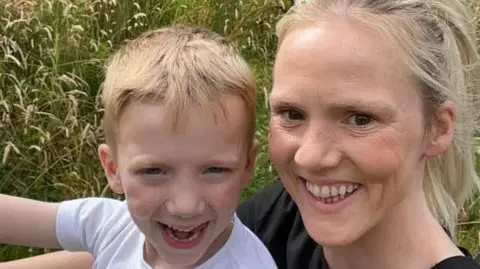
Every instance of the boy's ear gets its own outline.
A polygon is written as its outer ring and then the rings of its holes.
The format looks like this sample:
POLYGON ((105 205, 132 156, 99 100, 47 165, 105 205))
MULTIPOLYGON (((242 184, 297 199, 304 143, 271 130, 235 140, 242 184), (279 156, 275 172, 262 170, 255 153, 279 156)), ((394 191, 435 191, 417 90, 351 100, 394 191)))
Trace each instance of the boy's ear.
POLYGON ((245 187, 249 184, 252 179, 255 165, 255 162, 260 144, 258 140, 254 139, 251 146, 249 151, 247 154, 247 160, 245 170, 245 175, 243 185, 245 187))
POLYGON ((456 116, 456 111, 454 103, 450 101, 446 101, 438 110, 436 116, 433 120, 430 127, 430 131, 427 136, 425 147, 425 155, 430 157, 442 154, 452 142, 454 135, 454 124, 456 116))
POLYGON ((116 165, 112 150, 109 146, 105 144, 101 144, 98 149, 98 154, 106 177, 110 188, 117 194, 124 194, 123 188, 120 177, 117 172, 117 165, 116 165))
POLYGON ((248 158, 246 167, 247 171, 253 172, 254 167, 255 165, 255 161, 257 156, 260 143, 257 139, 254 139, 251 146, 250 150, 248 153, 248 158))

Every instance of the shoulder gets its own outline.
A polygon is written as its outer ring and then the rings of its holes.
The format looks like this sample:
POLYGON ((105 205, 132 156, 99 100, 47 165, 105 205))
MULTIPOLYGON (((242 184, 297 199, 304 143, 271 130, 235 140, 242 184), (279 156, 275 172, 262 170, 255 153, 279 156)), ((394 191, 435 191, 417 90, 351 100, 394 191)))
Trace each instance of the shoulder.
POLYGON ((118 200, 107 198, 96 198, 84 198, 65 201, 61 202, 59 205, 57 216, 57 225, 74 225, 79 226, 76 228, 82 228, 87 230, 97 228, 103 225, 111 224, 111 225, 116 222, 111 220, 119 220, 120 217, 128 214, 128 211, 124 202, 118 200))
POLYGON ((279 269, 293 269, 300 268, 311 269, 326 268, 322 249, 308 234, 304 226, 299 210, 292 198, 284 188, 281 182, 277 181, 270 186, 254 194, 244 201, 239 207, 237 211, 238 216, 243 223, 258 237, 267 248, 274 259, 279 269))
POLYGON ((220 250, 211 258, 196 269, 212 269, 216 268, 247 269, 251 268, 266 269, 277 269, 277 267, 267 248, 263 244, 247 227, 243 225, 235 214, 233 222, 233 228, 228 240, 220 250))
POLYGON ((243 224, 239 218, 235 215, 233 235, 234 239, 231 247, 230 254, 236 262, 237 268, 253 268, 272 269, 276 269, 277 267, 274 260, 269 251, 259 238, 247 227, 243 224))
POLYGON ((472 258, 464 256, 454 256, 456 257, 451 257, 446 259, 435 265, 432 269, 480 269, 480 265, 475 262, 472 258))
POLYGON ((125 202, 108 198, 84 198, 60 202, 57 217, 57 238, 64 249, 75 251, 87 251, 96 255, 96 256, 108 249, 111 244, 118 244, 120 239, 124 242, 127 237, 137 235, 135 226, 128 212, 127 206, 125 202))
POLYGON ((250 196, 240 204, 237 210, 237 214, 241 221, 251 230, 256 234, 262 231, 267 227, 272 227, 272 223, 278 223, 279 220, 288 219, 292 216, 296 215, 298 211, 294 202, 290 195, 285 190, 281 182, 278 180, 271 185, 250 196))
POLYGON ((99 249, 95 254, 95 268, 103 268, 107 269, 112 268, 139 268, 145 269, 150 267, 145 261, 143 257, 143 247, 145 239, 142 233, 132 225, 132 227, 127 229, 118 230, 118 233, 106 236, 105 239, 99 249))
POLYGON ((59 203, 59 214, 65 214, 65 215, 77 213, 90 214, 95 214, 108 213, 116 211, 122 210, 123 202, 118 200, 113 199, 109 198, 91 197, 89 198, 82 198, 64 201, 59 203))

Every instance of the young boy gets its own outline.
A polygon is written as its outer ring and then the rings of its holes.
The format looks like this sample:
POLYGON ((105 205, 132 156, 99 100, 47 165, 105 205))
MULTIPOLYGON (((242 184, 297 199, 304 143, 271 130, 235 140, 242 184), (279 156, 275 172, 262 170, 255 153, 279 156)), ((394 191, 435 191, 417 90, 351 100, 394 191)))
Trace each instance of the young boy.
POLYGON ((104 269, 113 268, 233 268, 277 268, 268 251, 257 237, 240 222, 235 213, 240 193, 251 179, 257 145, 253 137, 255 125, 255 87, 251 72, 246 63, 224 38, 206 29, 178 25, 147 32, 120 49, 109 61, 103 87, 102 98, 105 109, 104 122, 107 143, 100 146, 98 152, 109 186, 114 192, 125 195, 125 202, 104 198, 89 198, 66 201, 56 204, 0 195, 0 243, 91 252, 95 258, 94 268, 104 269))

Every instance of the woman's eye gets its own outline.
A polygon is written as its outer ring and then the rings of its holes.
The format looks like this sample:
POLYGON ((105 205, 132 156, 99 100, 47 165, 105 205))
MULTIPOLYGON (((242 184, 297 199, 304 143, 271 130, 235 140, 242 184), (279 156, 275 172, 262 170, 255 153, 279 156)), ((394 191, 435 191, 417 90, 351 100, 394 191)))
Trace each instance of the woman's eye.
POLYGON ((221 173, 226 171, 226 169, 225 168, 217 167, 210 167, 206 169, 205 169, 204 173, 208 174, 211 173, 221 173))
POLYGON ((373 117, 366 115, 360 115, 356 114, 358 115, 354 115, 350 116, 347 120, 347 123, 353 125, 362 126, 367 125, 373 122, 374 121, 373 117))
POLYGON ((156 175, 163 174, 165 173, 163 169, 155 167, 151 167, 149 168, 144 168, 139 170, 138 173, 138 174, 151 175, 156 175))
POLYGON ((304 119, 303 114, 295 110, 291 109, 287 109, 287 110, 280 111, 279 115, 280 114, 282 118, 283 119, 287 121, 297 121, 302 120, 304 119))

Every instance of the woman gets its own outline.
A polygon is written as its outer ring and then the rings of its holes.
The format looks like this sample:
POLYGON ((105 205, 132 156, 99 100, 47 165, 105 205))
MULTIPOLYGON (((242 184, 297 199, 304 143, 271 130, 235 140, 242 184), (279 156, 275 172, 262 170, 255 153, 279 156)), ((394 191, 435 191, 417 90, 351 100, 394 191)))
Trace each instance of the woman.
MULTIPOLYGON (((313 0, 300 2, 278 23, 279 48, 274 69, 274 85, 270 96, 271 114, 269 126, 269 154, 279 173, 282 184, 277 183, 247 200, 238 210, 239 216, 268 246, 280 268, 329 268, 334 269, 419 268, 480 268, 456 246, 444 229, 454 236, 457 211, 478 187, 478 180, 473 161, 473 138, 476 115, 473 95, 478 91, 474 82, 478 58, 469 9, 458 0, 313 0)), ((89 263, 91 259, 78 256, 71 264, 89 263)), ((61 260, 72 257, 61 253, 51 256, 61 260)), ((29 260, 28 268, 42 268, 31 264, 39 257, 29 260)))

